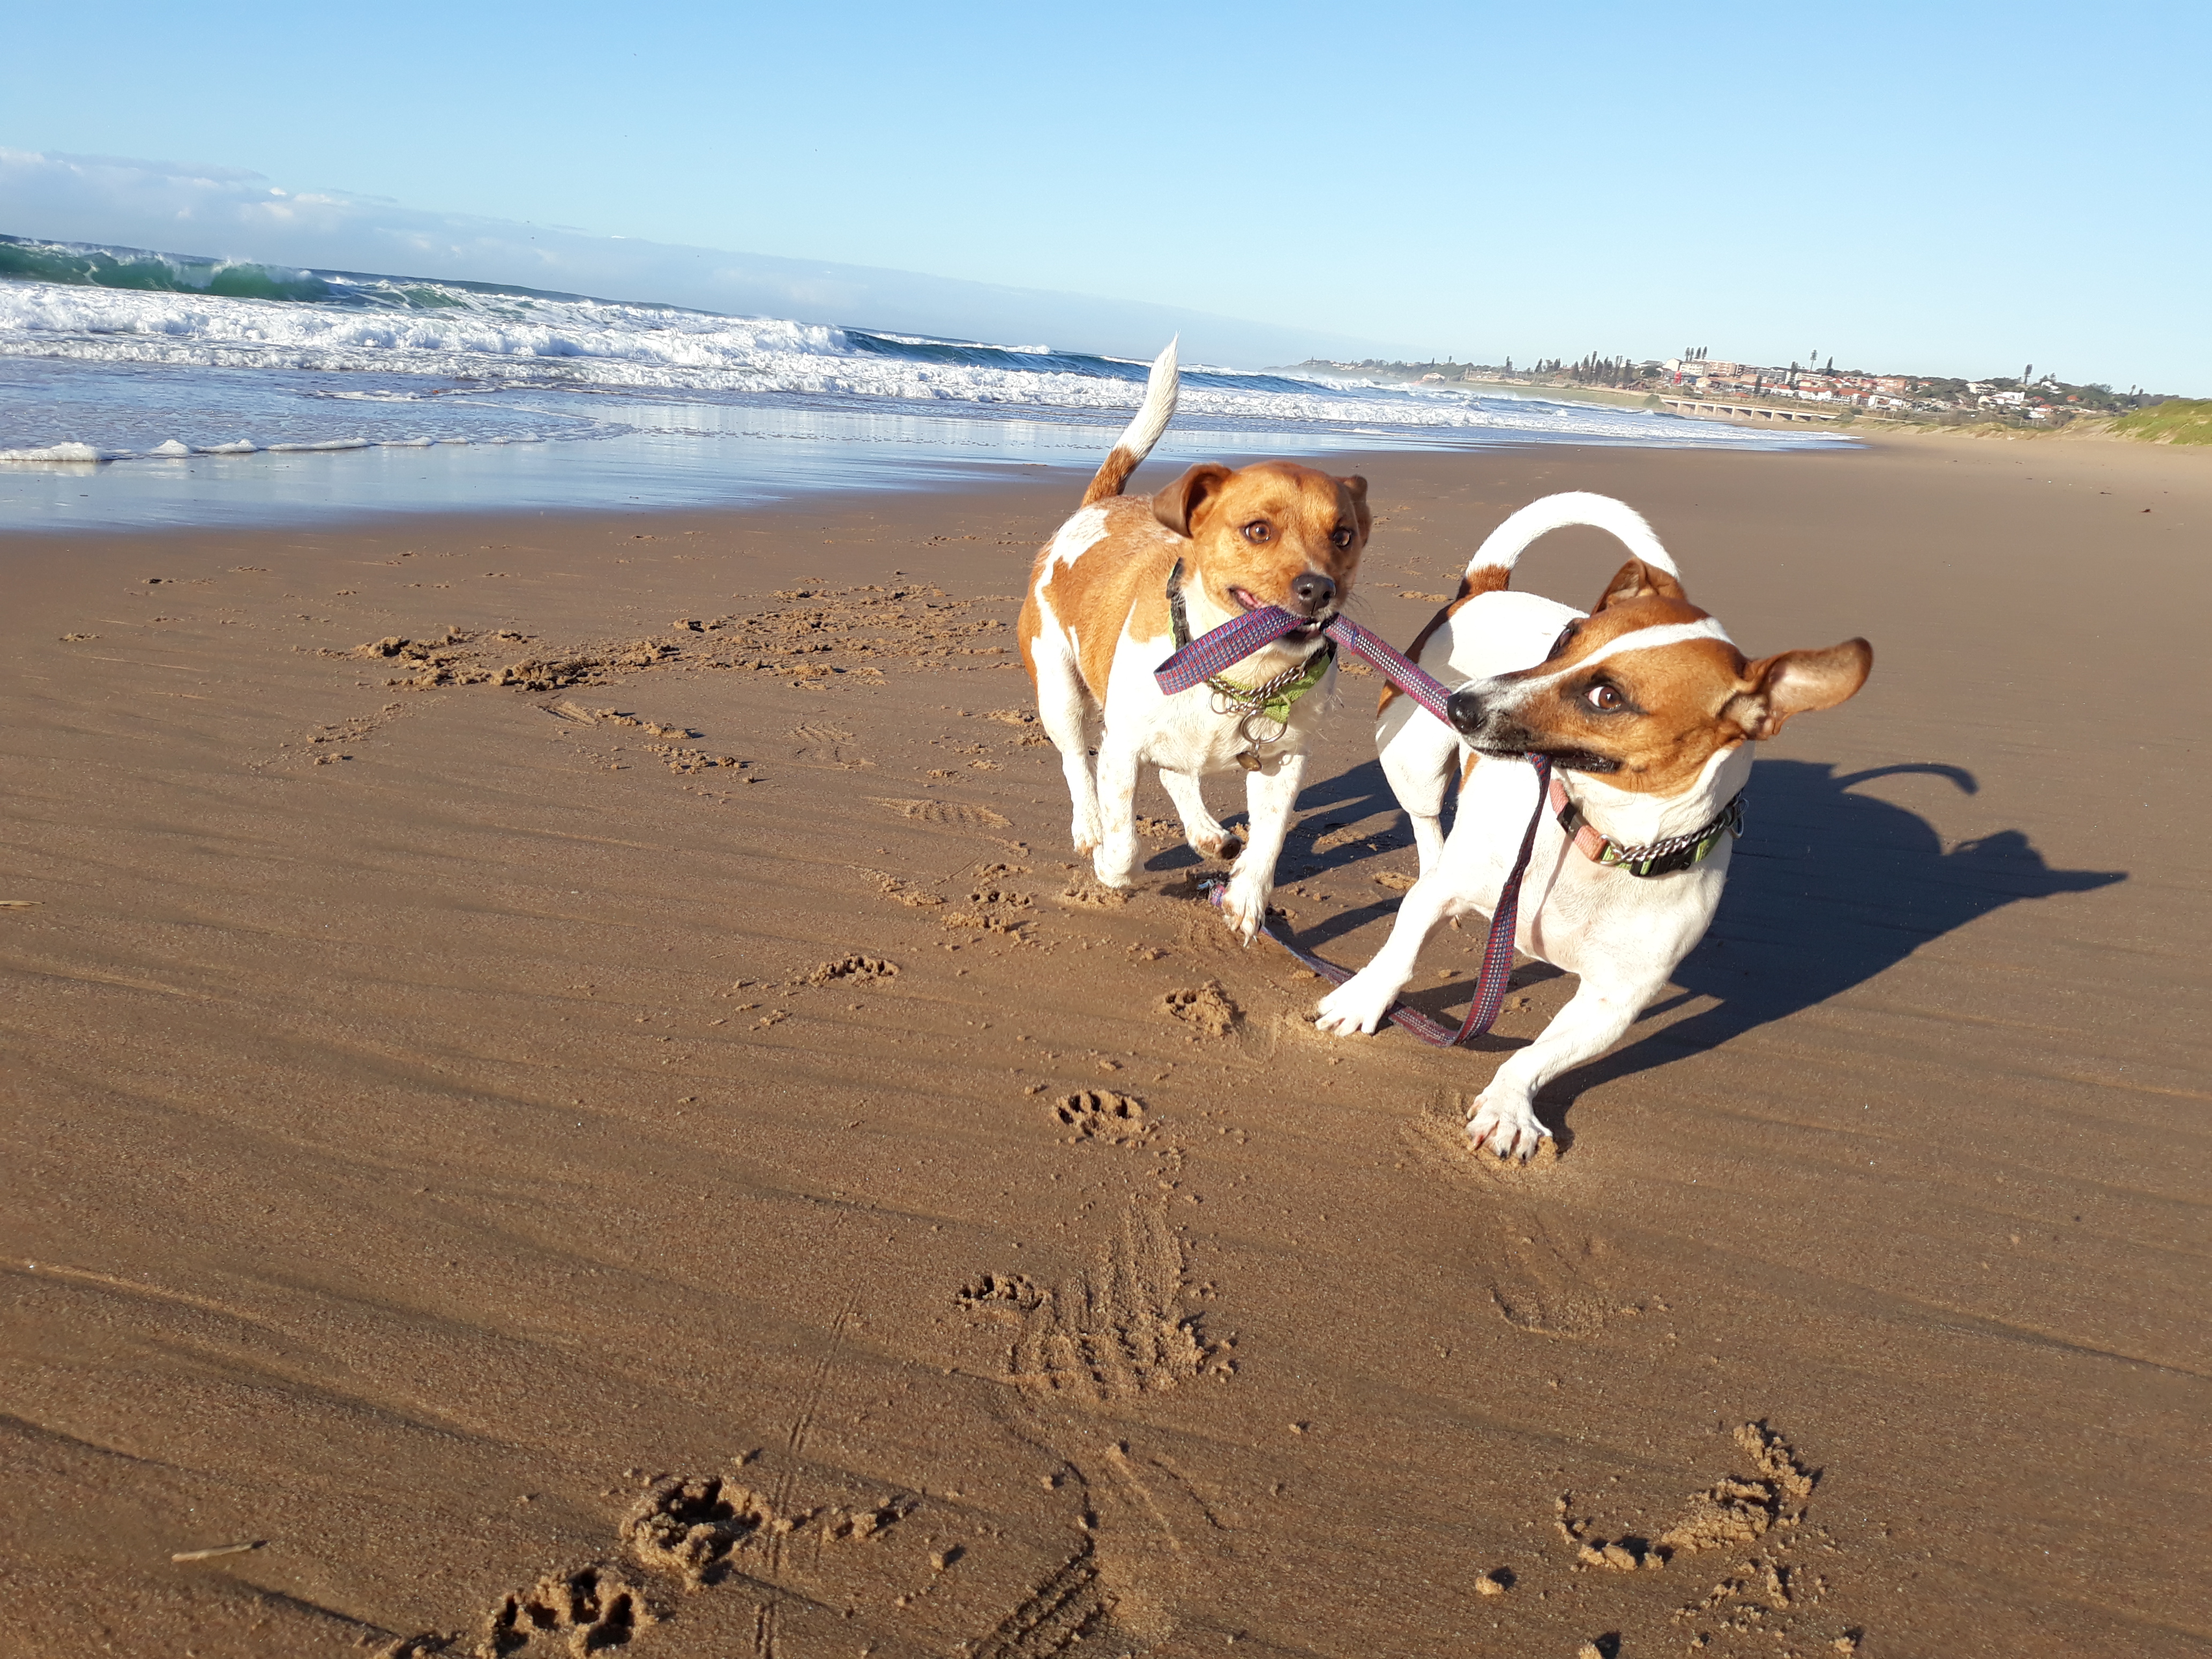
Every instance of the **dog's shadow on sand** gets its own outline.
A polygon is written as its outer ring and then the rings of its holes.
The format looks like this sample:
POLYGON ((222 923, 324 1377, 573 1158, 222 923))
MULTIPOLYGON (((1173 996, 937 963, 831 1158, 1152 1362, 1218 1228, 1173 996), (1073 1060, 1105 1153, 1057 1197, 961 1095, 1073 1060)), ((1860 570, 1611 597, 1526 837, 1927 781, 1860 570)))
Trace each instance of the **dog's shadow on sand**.
MULTIPOLYGON (((1838 775, 1826 763, 1761 759, 1749 787, 1747 831, 1735 847, 1727 888, 1712 927, 1674 975, 1675 989, 1650 1007, 1622 1048, 1556 1080, 1543 1091, 1549 1119, 1583 1090, 1707 1048, 1826 1001, 1872 979, 1934 939, 2016 902, 2093 890, 2126 880, 2127 872, 2053 869, 2020 829, 1948 845, 1928 819, 1856 787, 1881 777, 1921 774, 1947 780, 1969 795, 1978 788, 1972 774, 1959 767, 1930 763, 1899 764, 1838 775), (1654 1030, 1647 1021, 1696 1003, 1698 1011, 1654 1030)), ((1390 799, 1372 763, 1327 782, 1304 806, 1386 807, 1390 799)), ((1334 915, 1301 934, 1301 943, 1316 949, 1396 906, 1394 899, 1334 915)), ((1452 989, 1424 987, 1407 1000, 1440 1018, 1452 989)), ((1516 984, 1556 976, 1556 969, 1523 967, 1516 984)), ((1484 1049, 1515 1048, 1520 1043, 1478 1039, 1484 1049)))

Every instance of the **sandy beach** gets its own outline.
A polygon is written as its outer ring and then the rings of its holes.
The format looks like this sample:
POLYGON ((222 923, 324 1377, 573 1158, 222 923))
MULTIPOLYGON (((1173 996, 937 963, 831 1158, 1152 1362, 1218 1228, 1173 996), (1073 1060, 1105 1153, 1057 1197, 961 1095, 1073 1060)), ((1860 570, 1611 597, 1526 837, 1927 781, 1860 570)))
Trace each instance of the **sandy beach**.
MULTIPOLYGON (((2212 457, 2118 445, 1926 440, 1823 454, 1568 447, 1358 457, 1379 514, 1353 614, 1404 643, 1508 510, 1559 488, 1619 494, 1650 516, 1704 603, 1753 654, 1865 635, 1877 653, 1866 691, 1767 744, 1720 919, 1626 1044, 1545 1097, 1559 1155, 1509 1170, 1462 1150, 1459 1112, 1570 989, 1531 963, 1494 1036, 1458 1053, 1314 1032, 1317 982, 1267 943, 1243 951, 1202 904, 1157 783, 1146 888, 1125 898, 1087 882, 1012 634, 1028 560, 1080 495, 1075 476, 749 511, 407 519, 363 529, 11 538, 7 544, 0 933, 1 1653, 284 1658, 325 1654, 1042 1655, 2168 1655, 2212 1651, 2207 1077, 2203 617, 2212 595, 2212 457)), ((1379 945, 1415 860, 1369 735, 1373 680, 1348 677, 1285 856, 1279 903, 1315 949, 1355 965, 1379 945)), ((1587 606, 1620 556, 1595 532, 1566 532, 1524 559, 1525 584, 1587 606)), ((1472 932, 1431 946, 1415 1001, 1458 1012, 1480 946, 1472 932)))

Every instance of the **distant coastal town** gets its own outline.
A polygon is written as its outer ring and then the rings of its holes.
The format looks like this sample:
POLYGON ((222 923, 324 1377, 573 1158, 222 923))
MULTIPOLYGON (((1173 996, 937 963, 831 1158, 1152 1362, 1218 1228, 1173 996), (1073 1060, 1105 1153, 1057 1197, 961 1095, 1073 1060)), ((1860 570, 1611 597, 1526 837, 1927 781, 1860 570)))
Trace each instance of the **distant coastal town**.
POLYGON ((1297 367, 1307 372, 1414 385, 1470 385, 1530 390, 1759 423, 1842 423, 1864 417, 1942 426, 1984 422, 2052 430, 2082 417, 2114 420, 2176 401, 2175 394, 2069 382, 2026 364, 2017 375, 1972 379, 1837 368, 1832 357, 1772 367, 1711 358, 1707 348, 1692 348, 1675 358, 1639 360, 1590 355, 1571 364, 1553 358, 1517 368, 1510 357, 1501 364, 1311 360, 1297 367))

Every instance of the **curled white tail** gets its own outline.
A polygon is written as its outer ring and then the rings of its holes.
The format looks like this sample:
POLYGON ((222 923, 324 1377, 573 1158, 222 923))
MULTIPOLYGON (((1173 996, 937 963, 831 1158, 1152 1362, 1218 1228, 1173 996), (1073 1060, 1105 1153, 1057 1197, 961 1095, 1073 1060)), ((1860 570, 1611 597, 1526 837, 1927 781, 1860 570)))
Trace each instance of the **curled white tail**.
POLYGON ((1679 576, 1677 567, 1643 516, 1620 501, 1593 493, 1576 491, 1556 494, 1539 499, 1512 514, 1489 534, 1468 563, 1467 575, 1472 581, 1480 571, 1510 571, 1526 548, 1547 532, 1566 526, 1586 526, 1607 531, 1620 540, 1635 557, 1667 574, 1679 576))
POLYGON ((1139 410, 1122 433, 1091 483, 1082 501, 1085 506, 1120 494, 1126 482, 1160 439, 1176 412, 1179 392, 1178 337, 1155 360, 1149 373, 1146 394, 1139 410))

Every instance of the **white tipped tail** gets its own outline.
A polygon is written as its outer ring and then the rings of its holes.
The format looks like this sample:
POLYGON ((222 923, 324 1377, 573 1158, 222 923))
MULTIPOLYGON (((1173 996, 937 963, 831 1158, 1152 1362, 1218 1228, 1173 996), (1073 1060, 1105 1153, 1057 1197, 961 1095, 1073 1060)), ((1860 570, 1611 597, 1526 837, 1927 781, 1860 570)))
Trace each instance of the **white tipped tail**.
POLYGON ((1516 511, 1489 534, 1468 563, 1466 574, 1471 581, 1483 570, 1510 571, 1525 549, 1544 534, 1566 526, 1587 526, 1607 531, 1621 541, 1632 555, 1660 571, 1680 576, 1675 564, 1644 517, 1620 500, 1589 492, 1565 492, 1541 498, 1516 511))
POLYGON ((1082 504, 1086 506, 1120 494, 1127 480, 1160 439, 1175 414, 1179 394, 1178 337, 1156 358, 1150 370, 1144 401, 1087 488, 1082 504))

